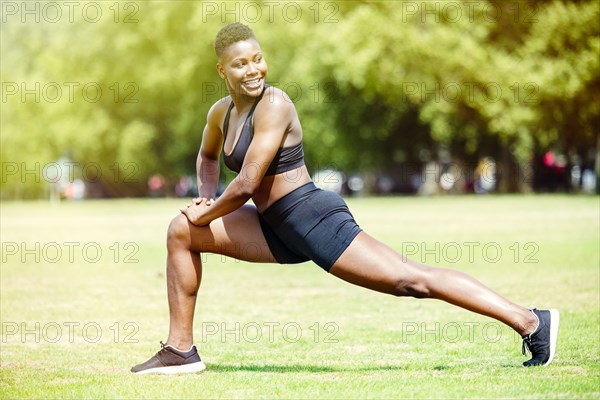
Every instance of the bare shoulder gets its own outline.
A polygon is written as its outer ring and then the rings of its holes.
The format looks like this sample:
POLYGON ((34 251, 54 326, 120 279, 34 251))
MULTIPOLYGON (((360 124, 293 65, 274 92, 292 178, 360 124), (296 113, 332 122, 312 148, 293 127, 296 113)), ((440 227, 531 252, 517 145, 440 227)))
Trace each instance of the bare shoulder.
POLYGON ((274 100, 272 101, 277 101, 292 105, 293 107, 293 102, 287 93, 280 89, 272 86, 270 86, 266 91, 265 96, 268 96, 274 100))
POLYGON ((281 89, 270 86, 266 90, 263 96, 264 100, 259 103, 256 112, 259 113, 271 113, 275 112, 282 115, 286 115, 290 117, 296 116, 296 110, 293 102, 287 94, 281 89))
POLYGON ((231 100, 230 96, 227 96, 221 99, 220 99, 214 103, 211 107, 208 112, 207 119, 207 125, 211 126, 220 127, 226 113, 231 100))

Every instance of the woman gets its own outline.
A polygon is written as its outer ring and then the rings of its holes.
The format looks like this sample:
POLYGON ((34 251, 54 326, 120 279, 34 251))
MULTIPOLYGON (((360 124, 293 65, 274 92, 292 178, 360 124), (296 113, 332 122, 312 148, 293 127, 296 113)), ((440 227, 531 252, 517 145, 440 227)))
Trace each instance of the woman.
POLYGON ((458 306, 496 319, 515 329, 522 337, 533 356, 524 366, 549 365, 554 355, 559 319, 557 310, 530 310, 513 303, 462 272, 423 265, 410 260, 370 236, 359 228, 342 199, 334 193, 317 189, 311 180, 303 160, 302 130, 294 105, 283 91, 265 84, 267 65, 258 42, 251 29, 241 23, 232 23, 220 30, 215 39, 218 74, 226 83, 230 95, 214 104, 209 111, 197 162, 199 195, 171 221, 168 231, 167 285, 170 316, 170 327, 167 342, 158 353, 149 360, 132 368, 135 373, 165 373, 196 372, 206 369, 193 344, 192 327, 196 297, 200 284, 202 268, 199 252, 212 252, 252 262, 296 263, 312 260, 331 274, 351 283, 392 295, 440 299, 458 306), (219 157, 222 152, 227 167, 239 173, 215 201, 219 173, 219 157), (246 204, 251 198, 256 206, 246 204))

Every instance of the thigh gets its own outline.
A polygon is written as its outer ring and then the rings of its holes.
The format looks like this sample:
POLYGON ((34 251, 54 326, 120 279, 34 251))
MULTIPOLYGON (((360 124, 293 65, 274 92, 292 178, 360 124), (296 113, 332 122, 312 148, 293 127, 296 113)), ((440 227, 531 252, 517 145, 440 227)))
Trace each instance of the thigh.
POLYGON ((256 208, 252 205, 245 205, 240 208, 220 218, 214 220, 207 226, 196 226, 186 221, 190 229, 191 249, 200 252, 207 252, 219 254, 250 262, 277 262, 270 250, 260 225, 256 208))
POLYGON ((407 258, 363 231, 351 243, 334 264, 329 272, 333 275, 348 282, 384 293, 394 294, 400 282, 407 283, 420 281, 425 272, 425 267, 407 258))

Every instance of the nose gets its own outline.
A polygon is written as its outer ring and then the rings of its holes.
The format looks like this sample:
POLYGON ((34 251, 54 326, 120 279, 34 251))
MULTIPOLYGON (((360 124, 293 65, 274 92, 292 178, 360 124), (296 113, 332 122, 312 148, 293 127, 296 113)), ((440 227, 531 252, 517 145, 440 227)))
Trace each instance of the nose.
POLYGON ((249 62, 248 65, 247 71, 247 75, 252 75, 256 74, 258 70, 253 62, 249 62))

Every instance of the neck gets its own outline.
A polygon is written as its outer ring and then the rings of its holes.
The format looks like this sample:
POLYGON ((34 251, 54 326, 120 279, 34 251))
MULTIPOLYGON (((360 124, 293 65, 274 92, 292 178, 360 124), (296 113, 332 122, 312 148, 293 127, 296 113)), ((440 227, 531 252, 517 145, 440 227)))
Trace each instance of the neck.
POLYGON ((264 85, 262 90, 260 94, 256 97, 247 95, 241 92, 241 90, 233 88, 227 83, 228 92, 237 111, 240 113, 247 108, 252 106, 257 99, 262 93, 266 88, 266 84, 264 85))

